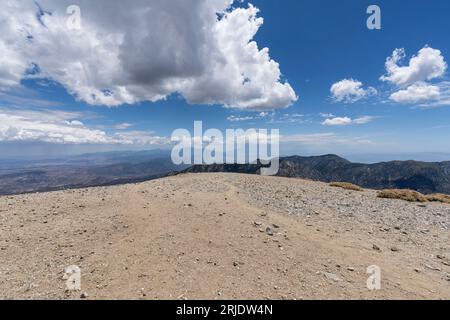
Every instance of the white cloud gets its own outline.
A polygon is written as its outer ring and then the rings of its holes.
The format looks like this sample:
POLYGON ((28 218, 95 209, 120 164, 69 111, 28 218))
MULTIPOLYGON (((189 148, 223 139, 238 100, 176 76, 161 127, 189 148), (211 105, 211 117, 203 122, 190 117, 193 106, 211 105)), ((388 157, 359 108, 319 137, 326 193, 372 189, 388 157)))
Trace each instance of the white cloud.
POLYGON ((403 90, 398 91, 394 93, 390 96, 390 99, 396 102, 401 103, 417 103, 429 101, 436 100, 440 98, 440 87, 435 85, 431 85, 424 83, 416 83, 403 90))
POLYGON ((127 132, 122 132, 116 133, 113 137, 116 143, 132 145, 167 145, 171 143, 170 139, 166 137, 163 137, 155 135, 151 132, 141 131, 131 131, 127 132))
POLYGON ((108 135, 105 131, 89 128, 76 118, 83 116, 81 114, 68 112, 59 111, 9 110, 0 109, 0 142, 11 141, 43 142, 59 144, 109 144, 144 145, 165 144, 169 143, 168 139, 156 136, 151 133, 137 132, 124 132, 108 135))
MULTIPOLYGON (((28 67, 28 63, 15 51, 13 47, 5 41, 0 40, 0 54, 1 58, 0 63, 0 88, 10 87, 18 85, 23 77, 23 73, 24 74, 28 67)), ((5 22, 0 22, 0 27, 2 31, 2 39, 5 33, 9 31, 2 28, 5 22)))
POLYGON ((238 122, 254 120, 254 117, 252 116, 238 116, 232 115, 228 117, 227 120, 231 122, 238 122))
POLYGON ((370 122, 375 118, 371 116, 362 116, 364 117, 357 118, 353 120, 353 124, 366 124, 370 122))
POLYGON ((73 119, 73 117, 78 115, 64 112, 44 111, 10 111, 0 110, 0 141, 37 141, 53 143, 66 143, 71 144, 94 143, 110 143, 112 142, 108 137, 105 132, 98 130, 93 130, 86 127, 79 121, 73 119))
POLYGON ((267 118, 272 116, 273 118, 274 114, 274 113, 265 112, 261 112, 254 116, 242 116, 232 115, 227 118, 228 121, 233 122, 237 122, 255 120, 259 120, 267 118))
POLYGON ((417 55, 413 56, 409 61, 409 65, 403 66, 398 65, 405 59, 406 54, 404 49, 397 49, 393 52, 392 56, 387 59, 386 64, 387 75, 381 77, 381 80, 390 82, 397 87, 395 92, 390 95, 390 100, 399 103, 408 104, 415 104, 426 107, 431 107, 450 105, 450 84, 446 81, 432 81, 443 77, 444 76, 448 66, 440 50, 426 46, 419 51, 417 55))
POLYGON ((319 116, 323 118, 331 118, 336 117, 331 113, 325 113, 321 112, 320 114, 319 112, 319 116))
POLYGON ((120 123, 122 124, 118 124, 113 127, 117 130, 125 130, 133 126, 132 124, 128 123, 120 123))
POLYGON ((321 124, 331 126, 342 125, 348 125, 352 124, 352 119, 347 117, 337 117, 335 118, 327 119, 321 124))
POLYGON ((382 76, 380 80, 390 82, 398 86, 407 86, 416 83, 416 82, 429 81, 436 78, 442 77, 445 73, 447 69, 447 64, 444 59, 440 50, 434 49, 426 46, 419 51, 417 55, 412 57, 409 61, 409 64, 405 66, 398 65, 403 61, 406 56, 404 49, 396 49, 393 53, 391 57, 387 58, 386 63, 386 67, 387 75, 382 76))
POLYGON ((74 120, 70 121, 66 121, 66 124, 73 127, 84 127, 84 125, 81 121, 77 120, 74 120))
POLYGON ((330 89, 333 99, 338 102, 353 103, 358 101, 368 96, 377 94, 376 88, 370 87, 364 90, 363 83, 357 80, 351 79, 344 79, 332 85, 331 89, 330 89))
POLYGON ((366 124, 372 121, 374 118, 370 116, 363 116, 363 117, 352 119, 348 117, 339 117, 329 118, 322 122, 322 125, 331 126, 338 126, 357 125, 366 124))
POLYGON ((446 106, 450 106, 450 82, 448 81, 443 81, 439 83, 434 86, 437 86, 439 90, 439 96, 436 98, 431 98, 427 101, 423 101, 419 104, 418 105, 419 107, 430 108, 446 106))
POLYGON ((297 113, 280 113, 274 112, 270 114, 268 119, 268 123, 273 124, 299 124, 307 122, 309 120, 306 120, 305 115, 297 113))
POLYGON ((38 1, 45 12, 38 12, 38 7, 33 0, 3 2, 0 14, 0 58, 0 89, 5 90, 19 85, 23 78, 48 78, 60 83, 79 100, 95 105, 117 106, 123 104, 132 104, 142 101, 158 101, 174 93, 179 93, 191 104, 220 104, 228 107, 256 110, 265 110, 288 107, 298 98, 289 83, 282 81, 279 64, 270 58, 268 48, 260 49, 253 39, 264 21, 258 15, 258 9, 252 6, 245 8, 233 8, 231 0, 200 0, 196 1, 174 0, 135 0, 128 2, 117 0, 100 1, 64 0, 44 0, 38 1), (66 8, 73 3, 81 7, 82 30, 78 32, 67 28, 66 8), (26 75, 32 66, 40 72, 26 75))

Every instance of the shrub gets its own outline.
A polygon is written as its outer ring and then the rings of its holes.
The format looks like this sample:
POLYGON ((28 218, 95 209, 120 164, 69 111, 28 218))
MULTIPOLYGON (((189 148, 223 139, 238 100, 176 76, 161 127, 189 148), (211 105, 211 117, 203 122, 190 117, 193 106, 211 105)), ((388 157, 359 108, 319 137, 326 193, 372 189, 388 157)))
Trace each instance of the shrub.
POLYGON ((334 182, 329 184, 331 185, 329 186, 341 188, 348 190, 357 191, 362 191, 364 190, 360 187, 354 184, 345 182, 334 182))
POLYGON ((450 204, 450 195, 440 194, 433 194, 426 196, 427 200, 431 202, 438 202, 450 204))
POLYGON ((378 197, 380 198, 391 199, 398 199, 407 201, 412 202, 428 202, 428 201, 427 197, 420 193, 416 191, 405 189, 386 189, 388 190, 383 190, 378 192, 378 197))

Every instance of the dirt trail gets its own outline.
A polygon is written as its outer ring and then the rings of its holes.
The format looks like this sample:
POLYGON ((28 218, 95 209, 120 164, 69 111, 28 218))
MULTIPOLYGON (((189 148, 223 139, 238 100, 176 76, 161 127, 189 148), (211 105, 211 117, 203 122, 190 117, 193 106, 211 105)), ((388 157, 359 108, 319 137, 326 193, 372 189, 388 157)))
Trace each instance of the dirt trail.
MULTIPOLYGON (((310 200, 308 193, 316 190, 345 197, 367 197, 357 201, 379 201, 370 190, 362 195, 332 188, 320 183, 300 180, 224 174, 203 174, 178 176, 139 184, 0 198, 0 298, 80 299, 80 292, 66 292, 63 271, 68 265, 78 265, 82 271, 82 291, 87 293, 87 299, 371 299, 450 299, 448 256, 435 257, 440 253, 445 255, 449 232, 445 229, 427 225, 429 240, 422 238, 396 243, 397 248, 389 248, 389 240, 401 234, 388 236, 369 220, 340 218, 330 209, 324 213, 325 206, 316 208, 322 213, 298 217, 289 213, 280 205, 259 200, 269 197, 260 190, 271 190, 276 193, 285 186, 302 189, 305 204, 310 200), (372 265, 380 266, 382 273, 382 290, 368 291, 366 268, 372 265), (373 249, 375 243, 382 251, 373 249), (354 221, 349 232, 349 221, 354 221)), ((292 195, 294 191, 276 195, 280 201, 292 195)), ((432 210, 448 210, 448 206, 436 206, 432 210)), ((355 212, 367 204, 361 202, 359 208, 348 208, 355 212)), ((410 205, 399 201, 397 206, 410 205)))

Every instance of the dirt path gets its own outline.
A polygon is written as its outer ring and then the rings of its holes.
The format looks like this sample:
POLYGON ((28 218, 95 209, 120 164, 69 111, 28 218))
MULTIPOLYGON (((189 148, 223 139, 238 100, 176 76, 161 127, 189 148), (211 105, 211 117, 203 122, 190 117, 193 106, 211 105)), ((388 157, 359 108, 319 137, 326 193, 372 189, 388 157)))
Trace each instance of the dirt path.
MULTIPOLYGON (((140 184, 0 198, 0 298, 80 298, 80 292, 65 292, 65 282, 62 278, 64 267, 77 264, 82 270, 82 291, 87 293, 89 299, 270 299, 361 299, 384 298, 397 299, 450 298, 449 268, 445 260, 431 258, 440 247, 432 246, 433 252, 424 252, 424 247, 405 245, 395 251, 384 249, 385 235, 367 234, 367 224, 355 223, 351 232, 342 232, 328 216, 316 216, 315 220, 289 215, 282 209, 250 200, 257 197, 246 183, 262 179, 266 189, 270 186, 276 188, 281 182, 301 186, 311 183, 290 179, 252 177, 237 175, 205 174, 179 176, 140 184), (366 286, 367 266, 378 265, 382 272, 382 290, 369 291, 366 286), (373 243, 377 238, 382 251, 374 250, 373 243)), ((448 240, 448 230, 439 230, 436 243, 441 244, 448 240)), ((346 192, 319 185, 326 192, 346 192)))

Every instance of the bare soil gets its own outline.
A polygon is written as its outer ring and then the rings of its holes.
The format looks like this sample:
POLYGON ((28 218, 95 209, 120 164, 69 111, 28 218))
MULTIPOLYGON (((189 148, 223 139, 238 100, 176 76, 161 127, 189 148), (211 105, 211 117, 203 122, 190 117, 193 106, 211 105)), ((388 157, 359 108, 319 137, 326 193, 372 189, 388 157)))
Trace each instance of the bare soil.
POLYGON ((335 188, 323 183, 295 179, 229 174, 188 174, 137 184, 5 197, 0 197, 0 299, 311 299, 450 299, 449 233, 450 209, 449 204, 433 203, 421 204, 389 199, 380 199, 372 189, 359 192, 335 188), (65 266, 78 265, 82 272, 82 291, 67 291, 63 278, 65 266), (367 268, 373 265, 380 266, 382 273, 381 290, 367 289, 367 268))

